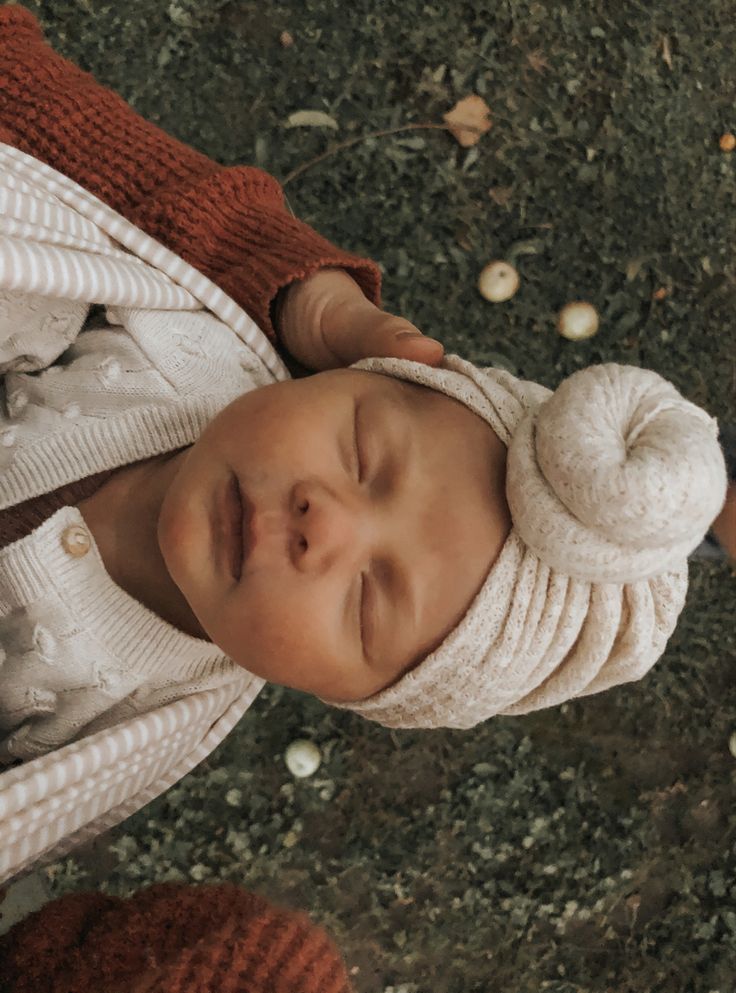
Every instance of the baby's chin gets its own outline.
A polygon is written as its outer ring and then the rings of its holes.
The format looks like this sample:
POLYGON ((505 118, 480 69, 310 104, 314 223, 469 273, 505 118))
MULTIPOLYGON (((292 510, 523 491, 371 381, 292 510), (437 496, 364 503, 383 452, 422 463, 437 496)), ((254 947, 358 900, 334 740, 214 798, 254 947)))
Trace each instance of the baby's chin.
POLYGON ((180 531, 170 513, 166 509, 166 502, 164 501, 157 523, 156 536, 160 553, 169 576, 186 598, 186 589, 182 587, 187 585, 183 582, 184 574, 184 558, 180 531))
POLYGON ((167 540, 170 536, 160 518, 157 530, 158 547, 165 567, 172 584, 171 601, 177 620, 175 626, 192 637, 214 644, 214 640, 200 620, 196 605, 197 597, 192 595, 185 558, 180 542, 167 540))

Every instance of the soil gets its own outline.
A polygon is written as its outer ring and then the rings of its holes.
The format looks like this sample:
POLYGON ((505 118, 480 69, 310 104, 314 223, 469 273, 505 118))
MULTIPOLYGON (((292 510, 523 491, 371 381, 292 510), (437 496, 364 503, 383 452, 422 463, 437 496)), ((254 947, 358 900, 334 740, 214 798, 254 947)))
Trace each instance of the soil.
MULTIPOLYGON (((31 3, 56 47, 128 99, 143 115, 224 163, 257 163, 281 178, 331 150, 285 186, 296 214, 343 247, 380 259, 385 269, 385 303, 474 362, 502 364, 551 386, 582 365, 609 360, 651 366, 724 421, 733 421, 736 377, 736 265, 734 261, 736 157, 719 149, 719 136, 736 129, 733 6, 724 0, 649 4, 634 0, 426 4, 417 0, 334 4, 321 0, 257 3, 246 0, 45 0, 31 3), (436 123, 460 97, 480 94, 492 109, 493 129, 467 151, 441 130, 412 130, 337 147, 346 140, 412 123, 436 123), (511 261, 521 272, 521 289, 507 304, 488 304, 475 290, 478 272, 493 257, 511 261), (554 330, 558 309, 574 298, 593 302, 602 317, 599 334, 585 342, 566 342, 554 330), (333 116, 339 128, 285 126, 290 113, 315 109, 333 116)), ((219 749, 187 778, 92 847, 45 869, 55 894, 95 886, 124 895, 154 880, 231 880, 308 911, 334 934, 352 970, 357 993, 731 993, 736 987, 736 760, 728 745, 736 726, 736 578, 726 562, 693 562, 688 604, 662 661, 639 683, 523 718, 496 719, 472 731, 391 732, 292 692, 270 687, 219 749), (287 745, 298 737, 316 741, 324 758, 314 777, 295 781, 282 760, 287 745)))

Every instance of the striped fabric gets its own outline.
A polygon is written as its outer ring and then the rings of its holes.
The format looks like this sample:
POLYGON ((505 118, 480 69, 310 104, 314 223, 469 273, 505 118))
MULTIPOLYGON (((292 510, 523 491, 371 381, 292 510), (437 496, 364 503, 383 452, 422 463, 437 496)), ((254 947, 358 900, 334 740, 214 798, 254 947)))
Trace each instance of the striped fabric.
MULTIPOLYGON (((248 708, 264 683, 254 678, 247 682, 199 692, 0 773, 0 884, 40 862, 51 861, 123 820, 175 783, 216 747, 248 708)), ((262 332, 236 303, 199 272, 61 174, 10 146, 0 144, 0 172, 12 173, 15 178, 0 185, 0 211, 8 210, 0 226, 0 287, 30 289, 45 295, 63 295, 98 303, 117 303, 136 307, 189 309, 208 308, 260 357, 277 379, 288 378, 284 365, 262 332), (38 222, 47 229, 62 227, 87 240, 88 250, 73 249, 62 239, 38 240, 38 222), (29 204, 27 193, 33 189, 36 200, 29 204), (37 194, 39 185, 53 197, 37 194), (29 243, 32 225, 34 241, 29 243)))
POLYGON ((260 690, 262 683, 254 680, 246 692, 233 697, 233 689, 226 687, 183 699, 108 730, 100 732, 0 774, 0 884, 29 868, 58 858, 125 819, 181 779, 213 750, 232 729, 260 690))
MULTIPOLYGON (((204 306, 227 325, 254 351, 277 379, 288 379, 288 371, 269 341, 248 315, 214 283, 84 189, 45 164, 6 144, 0 143, 0 166, 35 189, 39 184, 66 206, 128 251, 100 255, 96 248, 88 253, 43 242, 23 242, 23 235, 37 238, 37 230, 28 215, 11 219, 7 227, 15 229, 15 234, 6 233, 5 227, 0 227, 0 287, 95 303, 158 309, 195 309, 204 306)), ((3 186, 4 194, 13 206, 18 192, 3 186)), ((39 203, 38 209, 41 213, 48 204, 39 203)))

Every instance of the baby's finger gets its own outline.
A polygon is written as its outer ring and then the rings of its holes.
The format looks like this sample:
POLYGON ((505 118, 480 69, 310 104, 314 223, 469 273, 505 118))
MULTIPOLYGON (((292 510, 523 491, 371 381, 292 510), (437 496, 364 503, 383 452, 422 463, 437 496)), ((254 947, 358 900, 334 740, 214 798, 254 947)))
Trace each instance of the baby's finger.
POLYGON ((362 343, 365 350, 365 357, 396 357, 438 366, 442 360, 445 350, 440 342, 423 334, 415 326, 400 318, 388 317, 377 324, 373 334, 367 337, 362 343))

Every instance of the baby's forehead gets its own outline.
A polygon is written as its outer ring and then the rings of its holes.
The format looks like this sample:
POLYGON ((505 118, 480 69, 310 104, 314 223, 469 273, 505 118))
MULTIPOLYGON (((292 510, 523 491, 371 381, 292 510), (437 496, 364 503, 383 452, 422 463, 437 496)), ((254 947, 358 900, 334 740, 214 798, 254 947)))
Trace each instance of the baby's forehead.
MULTIPOLYGON (((399 407, 403 406, 407 413, 421 404, 424 398, 439 395, 435 390, 403 379, 387 372, 350 367, 316 372, 307 377, 321 393, 336 396, 352 395, 357 399, 372 397, 377 398, 382 397, 393 402, 399 407)), ((297 379, 285 382, 286 387, 290 383, 298 384, 304 380, 297 379)))
POLYGON ((353 395, 357 401, 370 401, 365 405, 372 413, 386 405, 391 407, 391 416, 396 419, 407 418, 424 423, 427 428, 449 419, 456 424, 458 431, 464 431, 468 425, 467 418, 482 422, 485 433, 497 437, 490 424, 469 405, 442 390, 429 385, 404 378, 383 368, 379 370, 351 367, 317 373, 311 378, 322 382, 327 391, 353 395), (458 411, 465 411, 464 424, 457 423, 458 411))
POLYGON ((431 398, 442 395, 430 387, 412 382, 384 371, 364 370, 349 369, 361 378, 357 384, 358 388, 365 389, 367 382, 369 391, 382 394, 396 401, 399 405, 404 404, 408 410, 420 407, 431 398))
POLYGON ((394 403, 398 417, 402 412, 406 415, 434 421, 450 416, 451 411, 464 411, 467 415, 472 415, 472 420, 476 423, 481 422, 486 430, 496 439, 496 434, 488 421, 479 414, 469 405, 439 389, 386 373, 369 370, 361 370, 362 374, 370 377, 376 394, 383 394, 387 401, 394 403))

